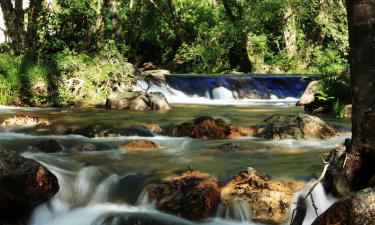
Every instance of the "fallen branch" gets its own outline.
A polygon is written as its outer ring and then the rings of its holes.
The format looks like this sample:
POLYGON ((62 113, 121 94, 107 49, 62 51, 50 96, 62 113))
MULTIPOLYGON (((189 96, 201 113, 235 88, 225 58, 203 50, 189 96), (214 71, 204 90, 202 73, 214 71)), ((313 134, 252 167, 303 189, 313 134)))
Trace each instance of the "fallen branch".
POLYGON ((303 221, 297 223, 295 222, 296 216, 297 211, 302 208, 306 207, 305 203, 307 198, 310 197, 312 203, 312 207, 313 205, 317 218, 318 216, 318 208, 316 205, 312 194, 317 185, 323 180, 325 176, 335 157, 335 150, 332 150, 330 156, 330 158, 327 162, 321 155, 321 158, 324 164, 324 167, 322 172, 320 176, 313 185, 308 192, 303 198, 298 200, 297 206, 293 211, 290 225, 302 225, 302 223, 303 221))

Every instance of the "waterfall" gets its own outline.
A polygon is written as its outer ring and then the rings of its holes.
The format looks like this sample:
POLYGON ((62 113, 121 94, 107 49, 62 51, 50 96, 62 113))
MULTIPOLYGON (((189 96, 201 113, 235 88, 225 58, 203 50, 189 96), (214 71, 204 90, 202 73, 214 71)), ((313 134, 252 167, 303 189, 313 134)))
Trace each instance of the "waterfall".
MULTIPOLYGON (((114 174, 110 174, 99 167, 95 166, 85 166, 81 168, 75 163, 67 160, 55 159, 51 156, 47 154, 38 154, 24 153, 23 156, 37 160, 49 169, 57 176, 61 188, 57 195, 48 202, 37 207, 34 211, 28 225, 106 225, 111 224, 116 225, 141 223, 142 224, 188 225, 253 225, 262 223, 256 223, 251 220, 251 212, 249 203, 245 200, 237 199, 227 206, 220 205, 217 213, 215 217, 199 223, 191 222, 175 216, 166 214, 157 210, 155 203, 149 203, 147 192, 146 183, 140 182, 144 191, 136 192, 137 186, 134 181, 139 178, 138 174, 130 173, 121 176, 114 174), (128 201, 121 198, 114 193, 120 191, 123 193, 130 192, 138 196, 134 205, 130 205, 128 201), (66 166, 74 170, 72 171, 65 170, 66 166), (114 200, 111 195, 116 196, 114 200)), ((335 199, 327 195, 324 190, 323 185, 317 185, 312 194, 314 199, 314 203, 318 209, 319 215, 335 202, 335 199)), ((307 198, 307 212, 303 225, 309 225, 316 217, 314 208, 312 205, 311 199, 307 198)), ((295 193, 290 207, 292 212, 299 196, 305 196, 315 181, 311 181, 301 190, 295 193)))
MULTIPOLYGON (((319 216, 321 214, 330 207, 336 200, 334 197, 327 195, 322 184, 320 182, 315 188, 312 193, 312 196, 314 200, 314 204, 309 196, 306 200, 306 215, 304 220, 303 225, 310 225, 317 217, 313 203, 317 208, 317 212, 319 216)), ((317 181, 313 180, 312 180, 301 190, 295 193, 290 208, 290 212, 292 213, 293 211, 297 206, 298 199, 300 196, 305 197, 308 192, 314 184, 317 181)))
POLYGON ((160 92, 164 94, 169 102, 175 104, 203 104, 226 105, 233 105, 272 104, 278 103, 295 104, 302 94, 307 85, 302 76, 219 76, 197 75, 167 75, 164 80, 152 78, 139 79, 133 89, 137 91, 143 91, 147 89, 151 92, 160 92))
POLYGON ((213 99, 234 99, 233 93, 229 90, 224 87, 217 87, 212 90, 212 95, 213 99))

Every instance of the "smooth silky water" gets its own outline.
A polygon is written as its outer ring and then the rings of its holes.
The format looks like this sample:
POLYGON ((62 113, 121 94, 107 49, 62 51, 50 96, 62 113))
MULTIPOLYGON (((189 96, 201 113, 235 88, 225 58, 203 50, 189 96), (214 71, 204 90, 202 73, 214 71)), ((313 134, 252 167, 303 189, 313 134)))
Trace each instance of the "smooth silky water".
MULTIPOLYGON (((162 91, 171 102, 180 102, 173 105, 173 110, 166 112, 148 111, 144 112, 128 111, 115 111, 91 108, 75 109, 58 109, 16 108, 4 107, 0 109, 0 120, 15 115, 26 115, 50 120, 53 125, 46 127, 22 127, 0 130, 0 146, 21 151, 24 157, 35 159, 44 165, 58 177, 60 190, 51 201, 38 207, 30 220, 29 225, 125 225, 122 221, 126 218, 129 225, 137 224, 140 219, 145 225, 208 224, 258 224, 251 221, 247 204, 241 201, 229 208, 218 207, 217 216, 202 223, 195 223, 159 212, 152 203, 147 202, 146 188, 149 183, 161 178, 188 170, 188 167, 210 174, 218 178, 224 183, 241 170, 250 166, 272 176, 302 179, 307 181, 319 176, 323 166, 319 156, 344 142, 345 138, 350 136, 350 120, 327 117, 323 119, 341 131, 341 136, 326 140, 295 140, 269 141, 253 137, 247 137, 229 140, 203 140, 188 138, 176 138, 167 136, 143 137, 123 137, 89 138, 77 135, 65 135, 66 130, 93 124, 104 124, 114 127, 125 127, 133 125, 158 124, 162 127, 191 120, 196 116, 215 115, 227 117, 236 125, 243 126, 258 123, 275 114, 298 114, 304 110, 294 106, 295 98, 259 100, 237 99, 235 92, 221 88, 206 91, 206 96, 188 96, 184 93, 170 87, 153 85, 151 89, 162 91), (160 150, 145 152, 132 152, 121 150, 119 145, 127 140, 146 139, 151 140, 161 146, 160 150), (58 140, 64 148, 63 152, 46 154, 27 151, 30 146, 40 141, 50 139, 58 140), (226 143, 240 144, 247 147, 240 150, 229 150, 222 147, 226 143), (198 104, 184 104, 191 101, 198 104)), ((313 194, 321 212, 335 201, 325 194, 320 184, 313 194)), ((315 217, 315 212, 309 207, 305 224, 309 224, 315 217)), ((295 199, 307 191, 307 187, 295 194, 295 199)))

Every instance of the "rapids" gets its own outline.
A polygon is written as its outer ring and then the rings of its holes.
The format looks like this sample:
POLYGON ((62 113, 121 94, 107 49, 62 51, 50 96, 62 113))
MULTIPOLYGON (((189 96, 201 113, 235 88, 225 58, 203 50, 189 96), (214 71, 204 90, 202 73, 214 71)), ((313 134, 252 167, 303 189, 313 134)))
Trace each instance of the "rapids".
MULTIPOLYGON (((217 115, 229 118, 236 125, 258 124, 271 115, 279 113, 292 114, 302 112, 302 108, 293 107, 306 84, 300 81, 300 77, 295 77, 289 80, 284 77, 275 77, 268 84, 265 78, 246 78, 239 83, 232 77, 224 77, 207 80, 200 78, 178 78, 171 76, 162 84, 151 83, 149 91, 162 91, 173 105, 173 110, 166 112, 148 111, 144 112, 126 111, 114 111, 90 108, 72 109, 50 109, 6 107, 0 107, 0 120, 15 115, 24 115, 49 119, 53 125, 46 127, 26 127, 0 128, 0 146, 21 152, 24 157, 31 158, 41 163, 57 176, 61 188, 56 196, 47 203, 39 206, 33 213, 28 225, 123 225, 127 224, 162 225, 238 225, 243 224, 250 225, 261 224, 251 221, 247 203, 239 201, 230 207, 218 207, 215 217, 201 223, 196 223, 163 213, 157 210, 154 204, 147 202, 146 187, 150 182, 182 171, 186 171, 188 167, 205 172, 218 178, 223 181, 227 181, 241 170, 250 166, 269 175, 301 179, 308 181, 320 175, 322 166, 319 155, 340 145, 350 134, 350 120, 325 117, 326 121, 341 131, 342 135, 328 140, 298 140, 266 141, 260 138, 250 137, 227 140, 201 140, 189 138, 179 138, 157 135, 153 137, 113 137, 89 138, 78 135, 66 135, 66 130, 91 124, 105 124, 115 127, 123 127, 136 124, 158 124, 162 126, 181 123, 202 115, 217 115), (121 149, 120 145, 127 140, 148 139, 163 147, 159 150, 147 152, 132 152, 121 149), (51 139, 56 140, 64 147, 62 152, 46 154, 27 150, 36 143, 51 139), (254 83, 267 99, 248 99, 241 97, 241 90, 250 89, 254 83), (250 146, 248 149, 235 151, 223 149, 223 144, 234 144, 250 146)), ((313 194, 320 213, 334 202, 333 198, 325 194, 322 185, 318 185, 313 194)), ((316 215, 310 203, 304 225, 310 224, 316 215)), ((142 80, 138 82, 138 89, 147 88, 147 83, 142 80)), ((306 194, 309 185, 304 189, 295 194, 295 200, 300 195, 306 194)))

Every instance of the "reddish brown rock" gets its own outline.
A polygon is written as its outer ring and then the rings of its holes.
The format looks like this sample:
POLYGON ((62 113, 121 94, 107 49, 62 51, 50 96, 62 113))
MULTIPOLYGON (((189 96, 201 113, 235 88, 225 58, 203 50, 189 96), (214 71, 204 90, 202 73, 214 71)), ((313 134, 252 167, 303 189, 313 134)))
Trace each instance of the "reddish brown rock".
POLYGON ((18 221, 23 218, 27 218, 32 209, 38 205, 47 201, 56 193, 58 192, 59 188, 58 182, 56 176, 34 160, 24 158, 16 152, 2 149, 0 149, 0 225, 2 221, 12 221, 12 219, 18 221))
POLYGON ((197 118, 190 122, 184 123, 177 126, 172 129, 172 136, 183 137, 187 137, 207 139, 228 139, 240 137, 247 135, 237 127, 233 125, 226 118, 218 117, 206 116, 202 116, 197 118))
POLYGON ((372 187, 359 192, 355 194, 350 197, 342 199, 335 203, 314 221, 313 225, 375 225, 375 191, 372 187))
POLYGON ((239 201, 248 202, 251 218, 257 221, 269 223, 275 223, 279 224, 287 221, 290 214, 289 210, 289 206, 292 200, 293 194, 305 184, 301 181, 283 180, 271 179, 267 176, 258 172, 252 168, 248 168, 242 171, 223 187, 221 193, 222 204, 228 207, 239 201))
POLYGON ((147 140, 131 140, 133 141, 129 141, 120 145, 120 148, 127 151, 149 151, 156 150, 160 147, 157 144, 151 141, 147 140))
POLYGON ((213 216, 214 211, 220 201, 220 188, 218 180, 204 173, 198 171, 184 172, 181 176, 174 176, 164 179, 157 183, 151 184, 148 189, 149 199, 151 201, 156 201, 157 208, 162 211, 182 217, 191 220, 202 220, 207 218, 213 216))

